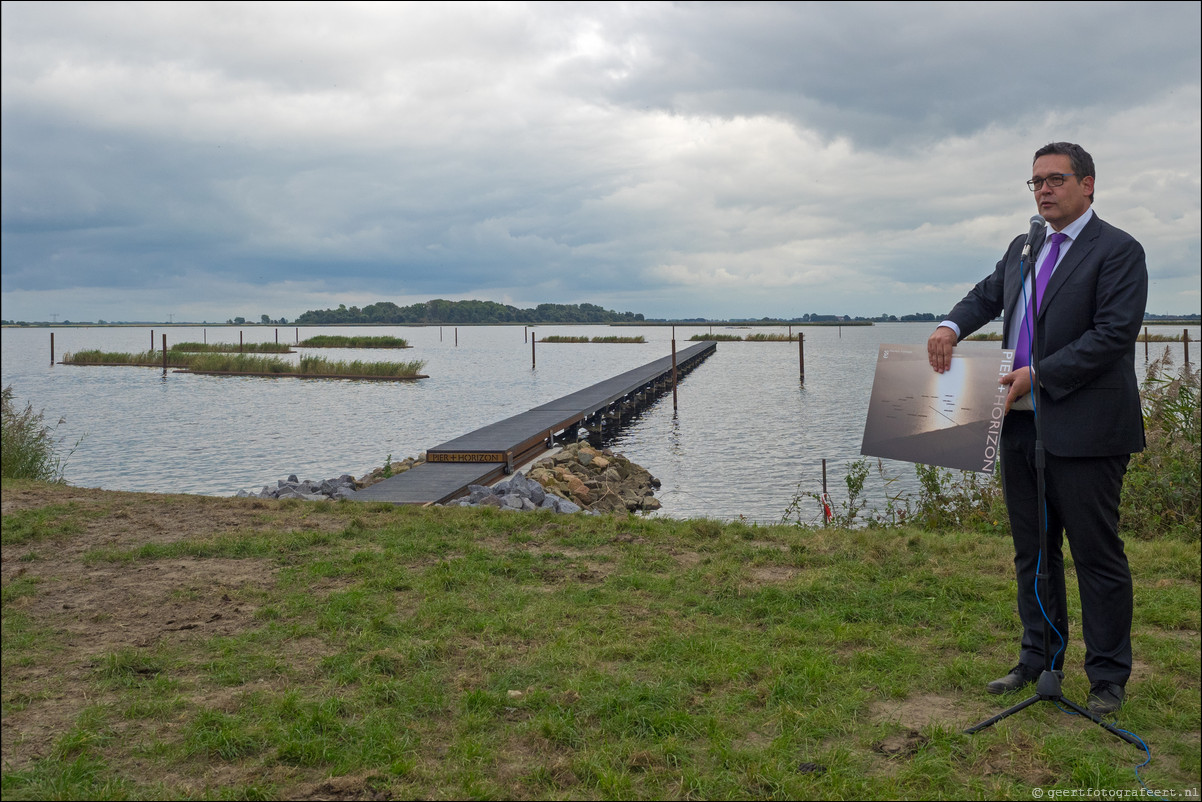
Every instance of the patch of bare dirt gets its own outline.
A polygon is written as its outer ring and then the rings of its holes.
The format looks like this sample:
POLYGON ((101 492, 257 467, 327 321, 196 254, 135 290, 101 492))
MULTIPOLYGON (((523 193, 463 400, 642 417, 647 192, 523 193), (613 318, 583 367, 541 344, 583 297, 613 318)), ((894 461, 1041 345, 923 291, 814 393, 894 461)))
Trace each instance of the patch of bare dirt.
POLYGON ((934 694, 924 694, 900 700, 887 700, 879 702, 874 706, 872 713, 875 720, 894 723, 912 730, 917 730, 929 725, 957 728, 965 724, 971 716, 963 708, 962 699, 934 694))
POLYGON ((253 626, 262 592, 276 582, 277 568, 269 559, 187 558, 129 561, 84 558, 100 549, 117 550, 279 527, 337 532, 346 525, 346 516, 322 514, 310 505, 285 505, 272 501, 119 493, 60 485, 38 485, 6 487, 0 506, 4 514, 71 505, 70 515, 84 530, 58 537, 53 534, 2 549, 0 575, 6 588, 17 580, 33 583, 36 592, 7 601, 6 612, 19 612, 31 630, 48 632, 61 655, 32 667, 6 661, 2 685, 6 710, 0 730, 0 747, 5 768, 17 770, 48 754, 55 739, 71 728, 82 710, 100 700, 91 697, 106 655, 146 650, 149 655, 157 645, 235 635, 253 626), (272 511, 272 521, 258 511, 272 511))

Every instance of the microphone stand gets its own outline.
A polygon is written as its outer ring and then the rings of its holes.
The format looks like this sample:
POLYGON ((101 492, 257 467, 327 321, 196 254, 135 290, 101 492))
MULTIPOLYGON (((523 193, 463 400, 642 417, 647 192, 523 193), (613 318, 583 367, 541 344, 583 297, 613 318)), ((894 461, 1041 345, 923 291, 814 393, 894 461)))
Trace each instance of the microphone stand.
MULTIPOLYGON (((1051 639, 1052 622, 1047 616, 1053 596, 1051 585, 1053 578, 1049 570, 1046 504, 1045 453, 1042 437, 1042 421, 1037 384, 1039 356, 1037 340, 1038 314, 1036 310, 1035 320, 1028 321, 1030 328, 1030 365, 1035 426, 1035 453, 1040 560, 1037 575, 1037 592, 1045 619, 1043 630, 1043 649, 1045 657, 1045 666, 1037 682, 1034 695, 990 718, 964 730, 964 734, 974 734, 1040 701, 1057 703, 1088 718, 1119 738, 1139 748, 1144 748, 1138 739, 1107 722, 1100 716, 1066 698, 1062 692, 1063 671, 1055 670, 1051 639)), ((1032 270, 1032 293, 1036 292, 1037 281, 1032 270)), ((1041 300, 1037 297, 1034 305, 1037 311, 1041 300)))

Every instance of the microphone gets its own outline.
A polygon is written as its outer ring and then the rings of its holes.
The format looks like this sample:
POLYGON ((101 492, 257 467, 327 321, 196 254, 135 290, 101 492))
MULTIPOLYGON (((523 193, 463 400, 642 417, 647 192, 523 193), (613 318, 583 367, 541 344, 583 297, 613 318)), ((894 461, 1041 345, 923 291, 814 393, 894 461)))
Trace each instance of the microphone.
POLYGON ((1024 246, 1022 251, 1021 258, 1025 262, 1030 255, 1032 244, 1040 231, 1044 230, 1046 223, 1045 219, 1039 215, 1035 215, 1030 218, 1030 229, 1024 246))

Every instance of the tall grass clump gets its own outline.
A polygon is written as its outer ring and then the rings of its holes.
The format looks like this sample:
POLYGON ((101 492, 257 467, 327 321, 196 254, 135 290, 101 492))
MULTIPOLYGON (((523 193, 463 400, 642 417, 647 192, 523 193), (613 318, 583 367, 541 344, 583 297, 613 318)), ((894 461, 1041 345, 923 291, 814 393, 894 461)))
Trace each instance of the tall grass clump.
POLYGON ((541 339, 540 342, 547 343, 646 343, 645 337, 641 335, 635 336, 597 336, 590 338, 586 336, 577 336, 549 335, 541 339))
POLYGON ((44 422, 44 412, 34 412, 31 404, 27 403, 24 409, 19 409, 14 400, 14 392, 11 385, 0 391, 0 426, 2 433, 0 440, 0 475, 4 478, 62 481, 65 468, 65 459, 57 454, 57 444, 54 437, 54 429, 66 421, 61 418, 53 428, 44 422))
POLYGON ((406 348, 410 347, 408 341, 402 338, 391 336, 352 336, 330 335, 318 335, 300 342, 298 347, 317 348, 406 348))
MULTIPOLYGON (((107 352, 94 349, 86 349, 72 353, 65 353, 61 364, 105 366, 132 366, 161 367, 163 363, 162 351, 148 351, 136 353, 120 352, 107 352)), ((189 361, 189 356, 169 351, 169 367, 186 367, 189 361)))
POLYGON ((1200 496, 1202 492, 1202 469, 1199 373, 1187 363, 1174 373, 1172 357, 1166 347, 1164 354, 1149 365, 1141 392, 1147 445, 1145 450, 1132 456, 1124 483, 1120 513, 1121 528, 1124 534, 1141 538, 1168 536, 1197 541, 1201 535, 1200 496))
POLYGON ((414 377, 418 375, 425 364, 425 360, 415 360, 404 362, 367 362, 356 360, 348 362, 327 360, 320 357, 302 357, 297 372, 307 375, 360 376, 370 377, 395 378, 414 377))
POLYGON ((289 344, 274 343, 247 343, 243 344, 223 343, 212 343, 182 342, 171 345, 169 350, 173 352, 200 353, 292 353, 289 344))
POLYGON ((264 357, 242 354, 207 353, 194 355, 188 358, 188 369, 197 372, 227 372, 273 374, 295 373, 294 365, 276 357, 264 357))

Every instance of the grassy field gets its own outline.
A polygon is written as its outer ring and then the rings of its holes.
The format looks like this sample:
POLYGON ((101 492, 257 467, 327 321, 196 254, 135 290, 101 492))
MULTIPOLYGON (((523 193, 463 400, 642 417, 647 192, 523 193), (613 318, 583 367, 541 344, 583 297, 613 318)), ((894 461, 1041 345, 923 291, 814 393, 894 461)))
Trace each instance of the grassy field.
MULTIPOLYGON (((1146 756, 1095 725, 1042 702, 973 737, 960 731, 1024 697, 989 697, 982 686, 1014 664, 1017 633, 1010 543, 1006 535, 875 528, 853 530, 533 513, 116 493, 10 479, 3 483, 3 799, 96 798, 515 799, 1034 799, 1034 789, 1139 791, 1135 768, 1146 756)), ((1150 744, 1152 761, 1140 771, 1148 786, 1181 796, 1200 789, 1199 541, 1163 538, 1127 543, 1136 583, 1135 662, 1128 703, 1113 720, 1150 744)), ((1076 609, 1064 692, 1082 704, 1087 691, 1076 609)))

